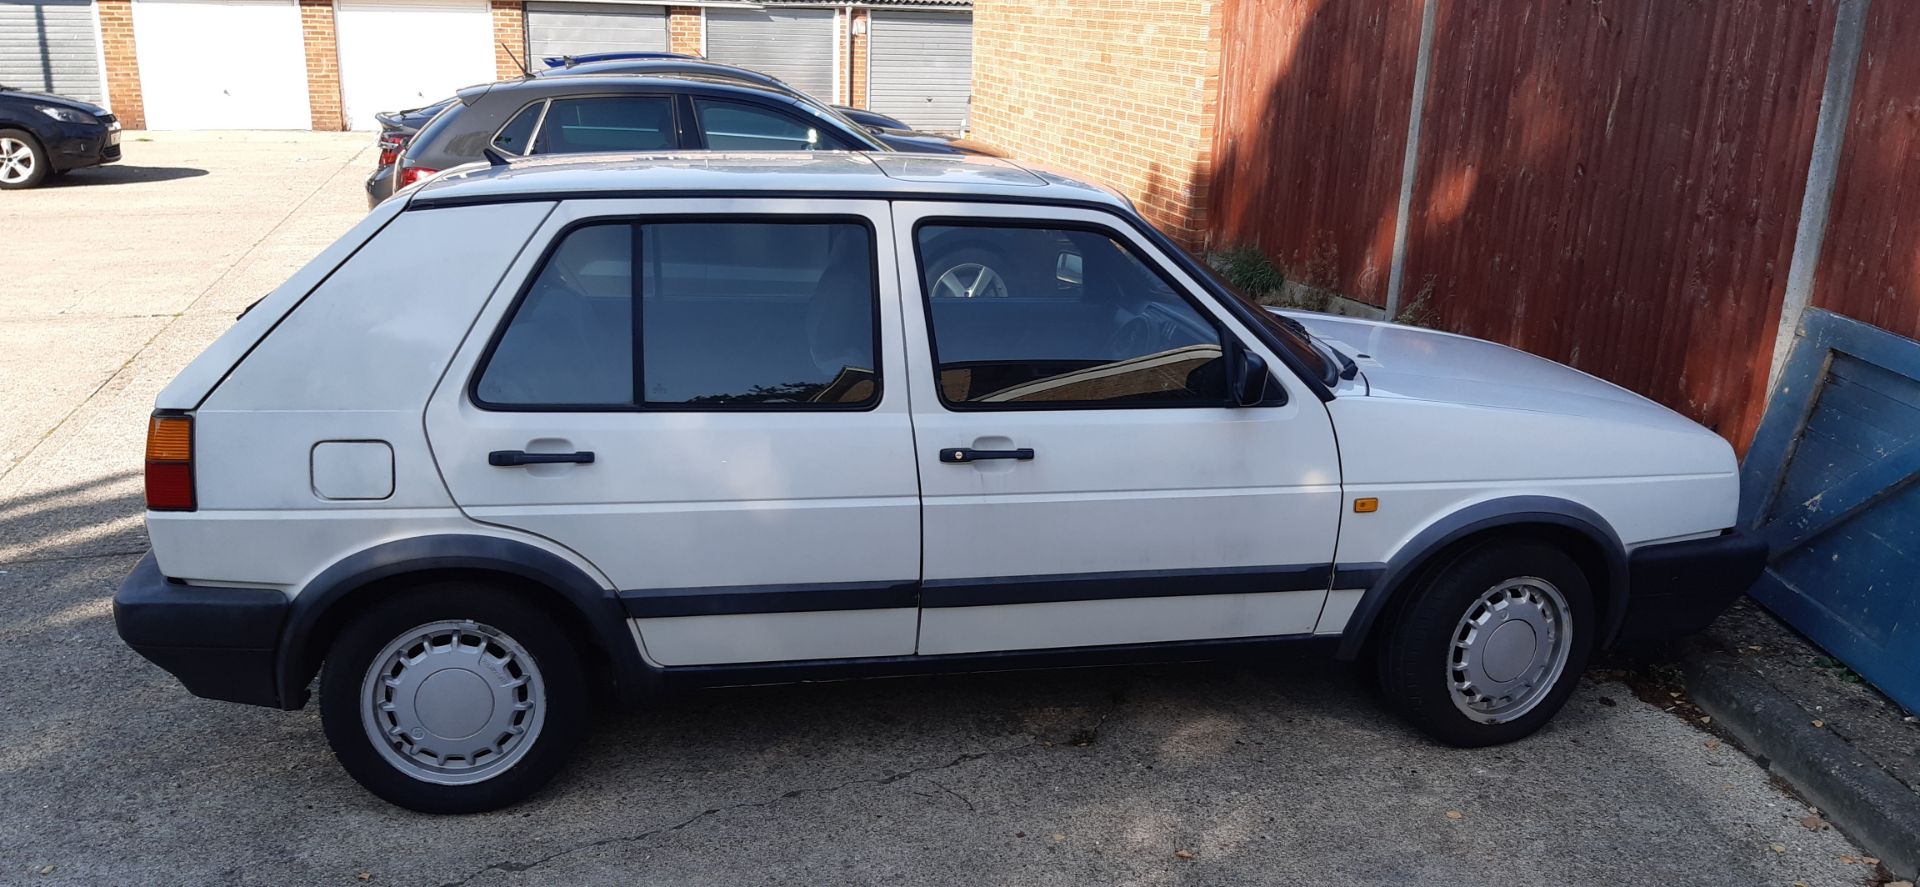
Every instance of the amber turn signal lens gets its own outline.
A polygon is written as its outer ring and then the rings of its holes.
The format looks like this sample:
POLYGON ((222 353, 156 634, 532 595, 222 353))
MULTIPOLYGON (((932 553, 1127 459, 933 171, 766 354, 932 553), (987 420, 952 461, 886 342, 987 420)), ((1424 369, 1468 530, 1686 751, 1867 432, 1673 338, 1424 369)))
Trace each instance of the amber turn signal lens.
POLYGON ((1372 513, 1378 510, 1378 499, 1373 497, 1367 497, 1354 499, 1353 508, 1355 513, 1372 513))
POLYGON ((189 462, 191 458, 191 441, 192 419, 185 417, 156 417, 150 419, 145 459, 152 462, 189 462))

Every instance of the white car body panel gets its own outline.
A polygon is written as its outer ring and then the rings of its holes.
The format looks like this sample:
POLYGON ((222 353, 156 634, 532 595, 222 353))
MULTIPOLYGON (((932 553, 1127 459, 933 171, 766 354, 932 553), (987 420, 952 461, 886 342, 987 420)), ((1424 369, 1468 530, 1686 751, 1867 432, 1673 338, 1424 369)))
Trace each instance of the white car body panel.
MULTIPOLYGON (((1337 453, 1325 407, 1298 379, 1275 377, 1288 390, 1285 406, 1246 409, 1225 407, 954 411, 942 406, 934 375, 917 265, 902 268, 908 350, 924 518, 923 581, 1148 571, 1165 572, 1328 563, 1333 557, 1341 494, 1337 453), (1031 462, 941 463, 937 452, 954 447, 1035 449, 1031 462)), ((1312 632, 1327 589, 1283 592, 963 607, 927 607, 922 611, 920 652, 932 654, 1032 648, 1084 646, 1312 632)), ((1170 265, 1152 244, 1114 225, 1109 215, 1088 210, 1012 205, 895 202, 894 211, 899 253, 912 256, 915 225, 927 218, 1013 219, 1091 226, 1130 244, 1155 265, 1170 265)), ((1244 343, 1258 340, 1216 306, 1201 305, 1244 343)), ((1199 283, 1176 273, 1177 285, 1200 293, 1199 283)), ((1269 366, 1283 367, 1277 355, 1266 353, 1269 366)))
MULTIPOLYGON (((512 412, 481 409, 469 399, 466 386, 490 339, 486 334, 469 337, 427 410, 426 426, 447 485, 468 515, 481 522, 518 528, 566 546, 595 564, 623 591, 915 581, 919 575, 920 505, 906 388, 897 285, 889 272, 878 276, 882 400, 873 410, 810 412, 512 412), (488 465, 489 451, 596 452, 595 464, 502 468, 488 465)), ((847 618, 834 641, 821 635, 816 614, 751 614, 640 620, 640 631, 656 661, 672 666, 737 661, 738 644, 696 643, 738 630, 740 637, 767 637, 769 622, 815 639, 795 642, 808 658, 894 655, 913 652, 915 609, 874 618, 847 618)), ((884 202, 759 200, 569 200, 556 210, 534 239, 545 244, 572 225, 598 218, 735 214, 863 216, 876 230, 875 261, 890 271, 894 264, 888 209, 884 202)), ((529 250, 508 274, 482 315, 478 329, 493 330, 538 264, 539 251, 529 250)))
MULTIPOLYGON (((1359 366, 1329 402, 1156 243, 1126 224, 1127 204, 1107 191, 1001 161, 873 155, 703 155, 671 158, 572 158, 453 170, 384 204, 244 317, 161 392, 159 409, 193 412, 197 511, 148 513, 155 554, 166 577, 201 586, 271 587, 295 597, 330 566, 391 541, 448 535, 511 539, 562 559, 605 593, 631 601, 655 595, 896 583, 923 595, 1016 577, 1042 583, 1113 574, 1185 575, 1216 571, 1384 566, 1406 558, 1415 539, 1473 505, 1539 496, 1596 513, 1624 548, 1715 535, 1735 522, 1735 457, 1725 441, 1666 409, 1585 374, 1497 345, 1441 333, 1319 315, 1292 315, 1359 366), (501 322, 559 234, 587 219, 655 215, 862 216, 876 231, 882 399, 863 411, 506 411, 475 406, 467 385, 501 322), (1239 408, 956 411, 943 407, 934 376, 913 233, 916 221, 957 216, 1097 227, 1134 247, 1271 368, 1286 403, 1239 408), (487 457, 494 451, 596 452, 594 464, 496 468, 487 457), (943 464, 943 447, 1034 448, 1035 460, 943 464), (391 487, 382 491, 378 447, 315 449, 332 443, 389 447, 391 487), (1377 498, 1377 511, 1354 513, 1356 498, 1377 498), (719 196, 643 196, 708 188, 719 196)), ((658 616, 628 621, 646 662, 663 667, 903 657, 1342 633, 1362 607, 1366 583, 1340 579, 1294 590, 658 616)))

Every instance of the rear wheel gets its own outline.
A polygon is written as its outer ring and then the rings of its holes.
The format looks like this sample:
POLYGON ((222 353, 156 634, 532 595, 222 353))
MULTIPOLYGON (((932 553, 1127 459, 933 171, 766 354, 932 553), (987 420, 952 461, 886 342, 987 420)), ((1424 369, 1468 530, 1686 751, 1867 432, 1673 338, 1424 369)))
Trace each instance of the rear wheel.
POLYGON ((29 134, 21 130, 0 129, 0 189, 22 189, 34 187, 42 182, 50 172, 50 162, 36 140, 29 134))
POLYGON ((464 813, 496 809, 527 797, 548 782, 572 753, 583 734, 588 694, 583 669, 564 631, 548 613, 513 594, 490 586, 443 583, 416 589, 379 604, 343 629, 325 660, 320 696, 323 725, 331 747, 349 774, 375 794, 395 804, 427 813, 464 813))
POLYGON ((1480 545, 1455 556, 1418 589, 1389 630, 1380 653, 1380 680, 1388 701, 1424 733, 1451 746, 1477 747, 1514 741, 1534 733, 1557 713, 1576 687, 1591 650, 1596 630, 1592 592, 1582 569, 1563 552, 1541 542, 1499 542, 1480 545))

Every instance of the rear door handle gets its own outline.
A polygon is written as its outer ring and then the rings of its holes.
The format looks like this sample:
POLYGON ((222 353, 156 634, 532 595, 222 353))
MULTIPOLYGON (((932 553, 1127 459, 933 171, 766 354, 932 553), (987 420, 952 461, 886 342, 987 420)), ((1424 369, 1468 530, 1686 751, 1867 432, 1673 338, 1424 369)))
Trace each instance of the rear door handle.
POLYGON ((1035 458, 1035 451, 1031 448, 1024 448, 996 450, 965 448, 948 448, 940 451, 939 458, 942 463, 962 464, 985 460, 1006 459, 1029 461, 1035 458))
POLYGON ((492 451, 487 459, 490 465, 498 467, 509 467, 529 465, 563 463, 592 464, 595 460, 595 454, 591 451, 582 451, 571 453, 530 453, 519 450, 492 451))

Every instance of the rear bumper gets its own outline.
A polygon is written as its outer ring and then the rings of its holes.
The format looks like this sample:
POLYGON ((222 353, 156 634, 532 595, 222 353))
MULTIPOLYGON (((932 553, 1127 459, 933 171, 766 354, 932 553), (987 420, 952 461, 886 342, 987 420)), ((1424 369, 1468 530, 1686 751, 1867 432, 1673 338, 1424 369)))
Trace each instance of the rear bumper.
POLYGON ((1737 598, 1755 584, 1765 567, 1767 548, 1764 542, 1750 534, 1731 532, 1717 537, 1647 546, 1634 550, 1629 556, 1629 585, 1628 608, 1615 641, 1634 642, 1673 638, 1700 631, 1712 623, 1737 598))
POLYGON ((391 196, 393 191, 391 166, 381 166, 374 171, 366 181, 365 185, 368 196, 370 209, 377 206, 391 196))
POLYGON ((163 576, 152 553, 148 553, 123 582, 112 602, 118 635, 129 647, 179 679, 192 694, 206 698, 282 708, 275 677, 279 641, 289 608, 289 600, 280 590, 195 586, 174 582, 163 576))

